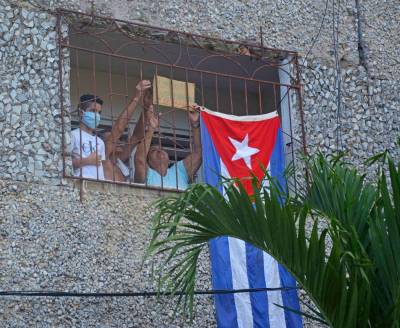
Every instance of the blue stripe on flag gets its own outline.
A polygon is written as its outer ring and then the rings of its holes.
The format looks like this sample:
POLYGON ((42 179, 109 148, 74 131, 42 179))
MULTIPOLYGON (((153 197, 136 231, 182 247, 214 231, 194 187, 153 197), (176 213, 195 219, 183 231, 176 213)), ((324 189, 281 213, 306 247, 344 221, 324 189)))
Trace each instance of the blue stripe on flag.
MULTIPOLYGON (((279 128, 276 141, 271 158, 270 162, 271 176, 278 181, 279 185, 284 189, 286 189, 286 181, 284 175, 283 175, 285 167, 284 154, 284 149, 282 132, 279 128)), ((297 292, 296 290, 292 290, 288 291, 282 291, 282 296, 283 306, 295 309, 300 310, 297 292)), ((296 282, 294 278, 288 273, 284 267, 279 264, 279 271, 281 286, 284 287, 296 287, 296 282)), ((302 320, 301 316, 285 309, 285 314, 286 326, 292 328, 302 327, 302 320)))
MULTIPOLYGON (((293 290, 282 291, 283 306, 300 311, 300 305, 298 300, 297 289, 291 289, 293 290)), ((292 328, 298 328, 303 327, 302 322, 302 317, 294 312, 285 309, 285 314, 286 326, 292 328)), ((284 267, 279 264, 279 270, 281 285, 283 287, 296 287, 296 281, 292 276, 284 267)))
POLYGON ((284 175, 285 165, 285 158, 283 144, 282 131, 279 127, 277 134, 275 145, 272 152, 270 160, 270 167, 271 175, 279 184, 282 188, 286 189, 286 183, 284 175))
POLYGON ((206 183, 214 187, 218 186, 218 190, 222 193, 222 187, 223 186, 219 185, 221 172, 220 158, 216 150, 212 140, 207 129, 206 125, 201 121, 201 135, 202 149, 208 151, 204 152, 203 150, 203 157, 202 161, 203 175, 206 183))
MULTIPOLYGON (((232 273, 229 252, 229 244, 228 237, 220 237, 212 240, 209 242, 212 270, 212 280, 213 288, 217 290, 222 289, 233 290, 232 273)), ((217 323, 219 328, 234 328, 238 327, 237 318, 237 314, 235 305, 234 294, 223 294, 219 295, 214 295, 214 299, 216 310, 217 323)))
MULTIPOLYGON (((248 243, 246 243, 246 252, 247 272, 249 283, 249 288, 263 288, 267 287, 265 282, 264 267, 263 252, 259 249, 255 247, 248 243)), ((253 327, 266 328, 270 328, 269 322, 268 299, 267 292, 256 292, 250 293, 250 297, 252 306, 253 323, 253 327)))
MULTIPOLYGON (((232 273, 229 253, 229 244, 228 237, 220 237, 210 241, 209 245, 212 271, 212 281, 213 289, 226 289, 233 290, 232 273)), ((203 174, 205 182, 213 186, 218 186, 219 191, 222 193, 222 188, 219 184, 220 180, 219 176, 221 171, 220 162, 220 158, 217 153, 206 126, 201 121, 201 133, 202 147, 208 151, 203 153, 203 174)), ((238 327, 237 320, 237 315, 234 298, 234 294, 214 295, 214 299, 216 310, 216 316, 218 327, 223 328, 234 328, 238 327)))

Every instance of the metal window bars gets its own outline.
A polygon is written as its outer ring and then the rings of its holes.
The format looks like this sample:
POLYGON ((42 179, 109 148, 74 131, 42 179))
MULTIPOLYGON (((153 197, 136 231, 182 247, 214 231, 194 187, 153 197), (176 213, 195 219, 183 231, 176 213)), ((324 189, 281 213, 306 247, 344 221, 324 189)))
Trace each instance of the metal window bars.
MULTIPOLYGON (((144 79, 152 80, 155 75, 185 82, 187 108, 189 104, 187 85, 190 81, 196 85, 195 96, 196 102, 212 110, 235 115, 250 115, 267 113, 276 110, 281 117, 287 161, 296 166, 296 150, 306 152, 306 143, 299 71, 299 61, 297 52, 268 48, 257 44, 230 41, 115 19, 60 9, 57 13, 57 24, 59 48, 59 74, 63 148, 65 150, 65 134, 70 132, 71 126, 77 128, 82 123, 80 113, 76 110, 79 97, 82 93, 90 93, 104 100, 101 125, 93 130, 97 151, 107 133, 114 134, 113 128, 121 115, 126 115, 124 128, 111 137, 112 143, 106 141, 106 156, 106 161, 112 168, 112 176, 102 180, 99 171, 103 168, 96 165, 96 175, 92 177, 84 174, 82 166, 71 173, 66 160, 71 155, 63 151, 63 176, 68 178, 94 180, 141 187, 179 191, 179 176, 177 166, 172 166, 175 170, 175 182, 171 187, 162 176, 158 186, 148 184, 146 178, 142 184, 134 180, 134 158, 132 152, 136 145, 144 142, 148 125, 144 115, 140 115, 142 104, 136 104, 136 111, 129 110, 137 82, 144 79), (121 147, 130 150, 128 158, 118 161, 116 150, 121 147), (116 163, 123 162, 130 174, 121 181, 121 169, 116 163), (64 93, 64 86, 70 77, 70 100, 64 93), (141 130, 141 138, 133 141, 132 134, 135 129, 141 130), (70 65, 70 76, 63 70, 66 63, 70 65), (69 31, 67 35, 62 33, 62 28, 67 25, 69 31), (238 49, 244 47, 248 49, 245 55, 238 49)), ((193 152, 193 133, 187 111, 174 107, 174 92, 171 84, 171 95, 172 105, 168 108, 161 106, 158 97, 157 83, 152 86, 156 96, 154 111, 160 114, 158 130, 154 133, 151 143, 167 151, 170 160, 173 165, 193 152)), ((297 180, 288 181, 289 188, 297 191, 297 180)), ((79 154, 71 154, 83 158, 81 144, 79 154)), ((79 143, 82 143, 82 133, 80 129, 79 143)), ((144 147, 143 158, 149 150, 144 147)))

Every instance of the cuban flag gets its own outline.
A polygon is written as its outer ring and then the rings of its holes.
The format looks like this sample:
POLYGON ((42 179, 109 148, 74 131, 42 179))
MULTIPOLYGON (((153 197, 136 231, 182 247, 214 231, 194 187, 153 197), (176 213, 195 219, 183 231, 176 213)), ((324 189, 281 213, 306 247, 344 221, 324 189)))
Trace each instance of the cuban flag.
MULTIPOLYGON (((221 176, 242 178, 250 176, 250 171, 260 179, 264 176, 262 166, 268 170, 270 175, 279 181, 281 186, 285 186, 283 172, 285 167, 282 134, 278 112, 252 116, 236 116, 213 112, 202 107, 201 116, 201 133, 203 153, 203 173, 206 183, 219 187, 222 194, 221 176)), ((240 240, 229 237, 214 238, 210 243, 210 249, 212 272, 212 283, 214 289, 247 289, 256 288, 295 287, 296 283, 292 276, 268 254, 240 240)), ((290 309, 300 310, 296 288, 291 290, 215 295, 215 300, 217 323, 219 328, 284 327, 302 327, 302 318, 294 312, 278 307, 274 303, 290 309)), ((251 182, 243 180, 246 191, 251 192, 251 182)))

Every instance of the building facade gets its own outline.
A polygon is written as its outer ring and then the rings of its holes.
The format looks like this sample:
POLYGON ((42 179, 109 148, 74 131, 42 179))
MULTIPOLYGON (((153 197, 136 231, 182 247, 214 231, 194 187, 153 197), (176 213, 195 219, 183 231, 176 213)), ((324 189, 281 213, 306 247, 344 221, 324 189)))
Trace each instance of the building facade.
MULTIPOLYGON (((71 127, 73 118, 68 113, 76 104, 77 91, 72 87, 76 85, 73 75, 76 65, 66 49, 62 49, 64 61, 60 62, 59 32, 65 36, 72 30, 65 19, 58 25, 56 10, 62 8, 195 34, 236 41, 250 40, 268 47, 299 52, 299 76, 302 87, 302 107, 298 102, 292 112, 292 147, 294 153, 302 149, 303 129, 308 152, 334 153, 340 149, 356 165, 362 168, 367 158, 387 148, 397 160, 400 154, 396 142, 400 135, 400 18, 400 7, 396 1, 285 1, 133 1, 129 0, 93 1, 0 0, 0 282, 0 290, 44 290, 86 292, 153 291, 155 286, 151 279, 152 264, 142 261, 151 231, 151 203, 169 192, 97 182, 83 183, 65 177, 65 172, 71 169, 70 159, 65 154, 70 143, 66 126, 71 127)), ((32 298, 0 297, 0 317, 3 327, 181 327, 190 325, 181 317, 173 319, 174 302, 164 298, 159 302, 153 297, 121 298, 32 298)), ((215 327, 212 297, 199 295, 196 299, 196 317, 193 325, 199 327, 215 327)), ((210 289, 208 254, 203 254, 198 281, 199 289, 210 289)))

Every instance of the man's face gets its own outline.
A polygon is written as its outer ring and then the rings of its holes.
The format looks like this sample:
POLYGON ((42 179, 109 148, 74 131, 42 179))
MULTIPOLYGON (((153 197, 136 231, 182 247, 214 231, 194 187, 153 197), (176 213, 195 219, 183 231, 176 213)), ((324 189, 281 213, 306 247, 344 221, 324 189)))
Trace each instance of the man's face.
POLYGON ((250 56, 251 55, 249 50, 246 46, 242 45, 240 45, 238 51, 239 49, 239 54, 242 55, 250 56))
POLYGON ((148 158, 149 166, 157 171, 164 177, 167 172, 169 161, 169 157, 166 151, 165 151, 161 148, 158 146, 153 146, 149 149, 148 158))
POLYGON ((91 129, 94 129, 100 123, 100 114, 102 110, 102 105, 94 101, 90 102, 81 104, 80 117, 81 122, 86 126, 91 129), (89 122, 83 123, 83 117, 85 113, 98 113, 99 115, 96 115, 95 122, 89 122))
POLYGON ((90 102, 87 106, 86 108, 82 107, 84 108, 81 113, 81 117, 83 114, 83 112, 94 112, 101 113, 102 109, 102 105, 96 102, 90 102))

